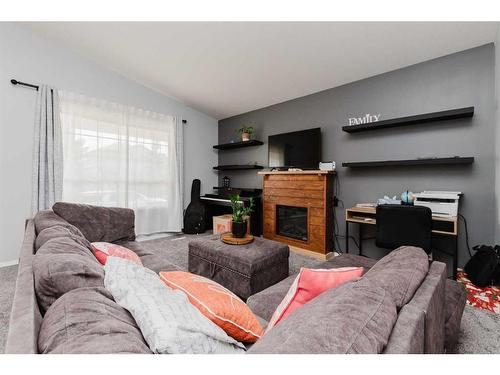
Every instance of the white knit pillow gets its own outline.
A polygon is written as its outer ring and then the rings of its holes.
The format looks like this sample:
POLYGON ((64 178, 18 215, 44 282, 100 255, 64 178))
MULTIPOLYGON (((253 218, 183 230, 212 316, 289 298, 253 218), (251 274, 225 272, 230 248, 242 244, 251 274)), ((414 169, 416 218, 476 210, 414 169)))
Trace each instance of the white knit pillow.
POLYGON ((113 296, 116 302, 130 312, 135 320, 151 350, 156 353, 243 353, 244 346, 226 334, 223 330, 208 319, 195 307, 190 302, 184 292, 170 289, 161 281, 159 276, 152 271, 127 260, 115 257, 109 257, 105 266, 105 287, 113 296))

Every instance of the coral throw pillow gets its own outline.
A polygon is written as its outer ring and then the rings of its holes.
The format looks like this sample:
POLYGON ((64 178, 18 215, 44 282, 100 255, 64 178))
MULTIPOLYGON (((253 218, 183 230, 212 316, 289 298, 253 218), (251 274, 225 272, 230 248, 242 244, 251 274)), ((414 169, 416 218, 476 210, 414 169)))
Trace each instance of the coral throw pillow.
POLYGON ((91 244, 93 253, 96 258, 101 264, 105 265, 107 260, 108 256, 112 256, 121 258, 132 261, 137 264, 142 266, 142 263, 138 255, 133 251, 129 249, 122 246, 106 242, 93 242, 91 244))
POLYGON ((259 339, 263 333, 263 328, 255 316, 246 304, 234 294, 219 284, 209 279, 188 272, 176 271, 170 272, 160 272, 160 276, 163 282, 170 288, 183 291, 188 297, 190 302, 205 316, 225 331, 228 335, 241 342, 253 343, 259 339))
POLYGON ((266 332, 267 332, 293 312, 320 294, 329 289, 334 288, 363 275, 363 267, 342 267, 344 268, 324 269, 315 269, 301 268, 299 274, 290 288, 287 294, 275 311, 267 327, 266 332))

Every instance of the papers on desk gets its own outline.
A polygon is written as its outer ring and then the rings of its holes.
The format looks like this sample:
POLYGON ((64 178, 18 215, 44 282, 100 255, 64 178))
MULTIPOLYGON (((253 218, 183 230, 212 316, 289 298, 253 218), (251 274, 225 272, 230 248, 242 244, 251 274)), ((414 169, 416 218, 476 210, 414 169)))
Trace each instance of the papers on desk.
POLYGON ((376 204, 374 203, 358 203, 357 202, 356 207, 361 208, 372 208, 376 207, 376 204))

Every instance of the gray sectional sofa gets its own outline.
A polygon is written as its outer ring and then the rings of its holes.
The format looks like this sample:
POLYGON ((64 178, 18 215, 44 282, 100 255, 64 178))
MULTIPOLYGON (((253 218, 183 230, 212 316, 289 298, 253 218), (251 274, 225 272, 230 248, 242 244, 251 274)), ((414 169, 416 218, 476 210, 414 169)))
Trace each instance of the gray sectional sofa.
MULTIPOLYGON (((7 353, 151 353, 134 321, 127 311, 116 304, 103 286, 102 268, 90 251, 90 242, 101 241, 119 243, 136 252, 145 266, 157 272, 179 269, 166 258, 152 250, 147 241, 135 242, 133 210, 97 207, 56 202, 52 211, 44 211, 27 221, 6 349, 7 353)), ((249 348, 248 353, 442 353, 451 348, 456 340, 465 303, 465 293, 459 284, 446 278, 445 264, 438 262, 429 262, 424 252, 417 248, 404 247, 393 252, 379 261, 353 255, 343 255, 321 264, 320 269, 359 265, 367 270, 360 279, 324 293, 293 313, 249 348)), ((286 279, 250 297, 246 304, 263 320, 268 321, 294 280, 295 274, 286 279)))

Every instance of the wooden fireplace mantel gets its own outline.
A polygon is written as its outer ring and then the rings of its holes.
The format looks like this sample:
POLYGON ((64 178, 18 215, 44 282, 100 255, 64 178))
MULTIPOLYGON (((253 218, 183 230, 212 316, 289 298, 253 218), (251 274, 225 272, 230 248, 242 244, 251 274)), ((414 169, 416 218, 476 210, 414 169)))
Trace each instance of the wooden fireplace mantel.
POLYGON ((257 173, 263 176, 263 213, 264 237, 273 240, 289 244, 292 250, 297 250, 326 260, 333 255, 333 179, 334 171, 308 170, 306 171, 263 171, 257 173), (294 238, 280 234, 278 229, 277 206, 285 206, 303 208, 307 208, 307 240, 294 238))
POLYGON ((334 174, 335 172, 336 171, 315 170, 304 170, 300 171, 259 171, 258 174, 261 175, 313 175, 321 175, 334 174))

